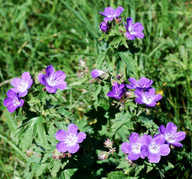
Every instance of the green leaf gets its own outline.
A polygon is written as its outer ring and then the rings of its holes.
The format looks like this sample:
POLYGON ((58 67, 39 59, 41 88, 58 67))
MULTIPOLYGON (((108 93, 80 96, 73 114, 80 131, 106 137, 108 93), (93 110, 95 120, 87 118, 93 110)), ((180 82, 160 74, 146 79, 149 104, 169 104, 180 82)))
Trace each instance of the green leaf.
POLYGON ((54 177, 56 177, 59 170, 61 166, 61 160, 55 160, 53 166, 53 168, 51 170, 51 175, 54 177))
POLYGON ((62 175, 63 176, 65 176, 62 178, 67 179, 71 179, 71 178, 73 175, 78 169, 74 168, 76 169, 68 169, 64 170, 64 171, 62 175))
POLYGON ((42 163, 37 167, 36 171, 36 175, 37 177, 42 175, 45 171, 47 168, 49 164, 47 163, 42 163))
POLYGON ((57 114, 58 113, 62 116, 63 116, 68 119, 71 120, 75 120, 75 118, 73 114, 68 110, 67 110, 64 108, 58 108, 57 110, 57 114))
POLYGON ((128 74, 132 73, 136 75, 137 73, 136 74, 137 70, 137 63, 132 57, 131 55, 130 57, 130 54, 126 52, 120 52, 118 53, 120 57, 124 62, 128 70, 128 74))

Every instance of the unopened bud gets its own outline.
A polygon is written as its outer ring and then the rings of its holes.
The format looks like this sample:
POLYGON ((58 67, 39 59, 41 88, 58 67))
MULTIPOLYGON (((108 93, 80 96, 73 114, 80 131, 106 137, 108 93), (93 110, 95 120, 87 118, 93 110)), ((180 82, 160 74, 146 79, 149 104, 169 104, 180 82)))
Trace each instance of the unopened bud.
POLYGON ((58 150, 54 150, 53 153, 53 157, 52 155, 53 159, 56 159, 57 160, 62 158, 63 157, 63 153, 59 152, 58 150))
POLYGON ((114 141, 111 141, 108 137, 106 141, 105 139, 104 146, 104 147, 108 148, 112 148, 113 142, 114 141))
POLYGON ((98 159, 101 160, 106 160, 107 159, 109 155, 108 152, 102 151, 99 153, 98 159))

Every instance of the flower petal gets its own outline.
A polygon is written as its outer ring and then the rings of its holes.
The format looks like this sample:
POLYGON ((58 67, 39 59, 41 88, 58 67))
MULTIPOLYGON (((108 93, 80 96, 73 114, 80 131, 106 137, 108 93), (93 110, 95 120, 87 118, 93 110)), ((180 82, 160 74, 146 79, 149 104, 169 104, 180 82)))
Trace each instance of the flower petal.
POLYGON ((68 146, 63 142, 59 142, 56 146, 57 150, 60 152, 66 152, 68 150, 68 146))
POLYGON ((23 81, 18 77, 14 78, 11 82, 11 85, 14 87, 20 86, 20 83, 23 81))
POLYGON ((13 99, 8 97, 4 99, 3 104, 3 105, 7 107, 11 104, 13 103, 13 99))
POLYGON ((159 133, 165 135, 165 131, 166 129, 164 125, 161 125, 159 128, 159 133))
POLYGON ((137 22, 133 24, 133 26, 136 32, 137 31, 143 31, 144 27, 143 26, 140 22, 137 22))
POLYGON ((166 126, 166 132, 171 133, 176 133, 177 129, 177 126, 175 125, 171 122, 169 122, 166 126))
POLYGON ((141 148, 140 157, 143 159, 149 155, 149 151, 147 145, 143 145, 141 148))
POLYGON ((104 13, 107 17, 111 15, 114 11, 115 10, 111 7, 106 7, 104 11, 104 13))
POLYGON ((17 97, 17 94, 15 92, 10 89, 7 93, 7 96, 11 98, 13 98, 17 97))
POLYGON ((179 142, 175 141, 173 142, 169 142, 169 144, 170 144, 177 147, 183 147, 183 145, 179 142))
POLYGON ((127 142, 123 142, 121 146, 121 150, 126 154, 130 153, 132 151, 131 146, 131 144, 127 142))
POLYGON ((32 79, 30 80, 29 80, 27 89, 31 88, 31 87, 33 83, 33 79, 32 79))
POLYGON ((20 92, 18 96, 21 97, 23 97, 27 95, 28 91, 28 90, 23 91, 25 92, 20 92))
POLYGON ((135 90, 135 88, 136 88, 138 83, 136 79, 134 78, 130 78, 128 79, 131 84, 135 90))
POLYGON ((52 86, 46 85, 46 88, 49 93, 56 93, 57 92, 57 88, 54 86, 52 86))
POLYGON ((160 155, 162 156, 166 156, 170 153, 170 149, 168 144, 164 144, 160 145, 160 155))
POLYGON ((54 74, 54 69, 52 65, 48 65, 50 66, 47 66, 46 71, 46 76, 50 77, 50 76, 54 74))
POLYGON ((148 157, 149 162, 152 163, 158 163, 159 162, 161 158, 159 154, 150 154, 148 157))
POLYGON ((72 153, 76 153, 79 149, 79 144, 77 144, 73 146, 68 146, 68 152, 72 154, 72 153))
POLYGON ((80 143, 82 143, 85 138, 86 138, 86 134, 84 132, 80 132, 79 134, 78 132, 77 138, 78 138, 77 142, 80 143))
POLYGON ((68 84, 64 81, 58 81, 56 85, 56 88, 61 89, 59 90, 63 90, 66 89, 67 85, 68 84))
POLYGON ((140 89, 140 87, 143 88, 148 88, 152 85, 153 81, 154 80, 151 80, 145 77, 141 77, 138 82, 139 86, 140 89))
POLYGON ((124 8, 120 6, 118 8, 114 10, 115 16, 116 17, 120 16, 121 14, 124 10, 124 8))
POLYGON ((18 105, 18 107, 22 107, 24 103, 24 100, 22 99, 20 99, 20 105, 18 105))
POLYGON ((132 35, 138 38, 142 38, 140 39, 144 38, 145 34, 144 36, 143 32, 131 32, 132 35))
POLYGON ((96 78, 104 74, 105 72, 101 70, 95 69, 91 71, 91 74, 92 78, 96 78))
POLYGON ((45 79, 45 74, 40 74, 38 77, 39 82, 43 85, 46 85, 47 83, 45 79))
POLYGON ((127 18, 126 22, 127 20, 127 26, 129 26, 133 24, 133 21, 131 17, 127 18))
POLYGON ((7 107, 7 110, 11 113, 12 113, 19 107, 17 106, 13 106, 15 105, 11 104, 7 107))
POLYGON ((132 133, 129 137, 130 144, 131 143, 136 143, 139 138, 139 134, 137 133, 132 133))
POLYGON ((156 136, 151 140, 153 141, 157 144, 164 144, 165 143, 165 139, 164 135, 161 134, 156 136))
POLYGON ((141 138, 141 139, 143 142, 143 144, 150 145, 151 141, 152 141, 152 137, 149 135, 144 134, 141 138))
POLYGON ((127 38, 127 39, 132 40, 136 39, 135 38, 135 36, 130 34, 131 33, 126 32, 125 35, 127 38))
POLYGON ((62 71, 58 70, 60 71, 56 71, 54 74, 55 78, 58 80, 65 80, 66 76, 66 74, 62 71))
POLYGON ((131 153, 133 152, 129 153, 128 158, 130 160, 137 160, 138 159, 140 155, 135 153, 131 153))
POLYGON ((31 76, 29 72, 24 72, 21 77, 22 80, 26 82, 28 82, 31 78, 31 76))
POLYGON ((65 138, 68 133, 64 130, 60 129, 62 130, 57 131, 55 135, 55 138, 59 141, 64 141, 65 138))
POLYGON ((78 127, 74 124, 70 124, 68 127, 68 133, 75 135, 77 135, 78 127))
POLYGON ((176 133, 176 140, 179 141, 183 140, 186 136, 186 133, 182 131, 180 131, 176 133))
POLYGON ((155 94, 153 98, 153 100, 158 101, 162 99, 162 98, 161 94, 155 94))

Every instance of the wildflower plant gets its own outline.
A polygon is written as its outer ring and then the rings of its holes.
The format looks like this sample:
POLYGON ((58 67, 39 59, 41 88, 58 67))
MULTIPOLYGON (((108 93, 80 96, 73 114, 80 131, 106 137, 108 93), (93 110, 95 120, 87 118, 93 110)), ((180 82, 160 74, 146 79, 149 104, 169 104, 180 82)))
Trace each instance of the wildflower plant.
POLYGON ((97 12, 101 19, 100 30, 100 38, 95 40, 99 41, 98 55, 93 63, 88 65, 87 61, 83 60, 79 60, 80 69, 75 77, 71 75, 77 82, 72 83, 65 72, 65 66, 59 70, 57 66, 49 65, 38 73, 25 72, 19 77, 13 79, 11 84, 14 88, 9 89, 3 103, 9 112, 21 116, 18 131, 18 146, 26 153, 25 157, 26 163, 24 178, 32 178, 46 175, 50 177, 65 178, 76 177, 85 172, 97 178, 101 178, 107 173, 112 172, 108 169, 111 168, 119 173, 113 177, 118 179, 118 174, 128 177, 151 177, 151 172, 158 172, 159 176, 167 171, 164 169, 169 165, 173 166, 169 158, 174 152, 173 147, 182 147, 181 141, 185 139, 186 135, 184 131, 177 132, 177 126, 170 121, 165 127, 163 124, 159 126, 157 111, 162 113, 158 104, 164 103, 162 95, 156 92, 162 87, 146 73, 140 71, 138 58, 140 54, 135 51, 136 47, 136 41, 140 41, 144 38, 147 38, 143 25, 139 22, 134 23, 133 17, 125 17, 125 9, 120 6, 116 8, 106 7, 104 11, 97 12), (84 88, 79 90, 79 83, 83 84, 84 88), (80 92, 73 97, 73 91, 80 92), (77 103, 79 107, 75 107, 77 103))

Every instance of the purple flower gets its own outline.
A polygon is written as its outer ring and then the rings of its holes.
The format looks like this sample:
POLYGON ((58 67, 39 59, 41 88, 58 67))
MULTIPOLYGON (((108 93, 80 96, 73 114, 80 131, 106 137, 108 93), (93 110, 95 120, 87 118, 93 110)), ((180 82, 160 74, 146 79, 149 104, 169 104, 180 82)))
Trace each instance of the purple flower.
POLYGON ((3 105, 7 107, 7 110, 11 113, 13 113, 18 107, 22 107, 24 103, 24 100, 19 98, 18 95, 19 94, 16 94, 11 88, 7 93, 7 95, 8 97, 4 99, 3 104, 3 105))
POLYGON ((91 71, 91 74, 92 78, 96 78, 104 74, 105 72, 101 70, 95 69, 91 71))
POLYGON ((106 22, 101 22, 100 26, 99 26, 102 31, 105 32, 108 30, 108 27, 106 22))
POLYGON ((126 154, 128 154, 128 159, 131 160, 137 160, 140 156, 143 160, 145 157, 141 152, 143 147, 146 145, 145 142, 142 137, 140 139, 139 134, 135 133, 132 133, 129 138, 130 143, 128 142, 124 142, 121 146, 121 150, 126 154))
POLYGON ((131 17, 130 17, 128 18, 127 19, 127 24, 124 24, 127 32, 126 32, 125 36, 130 40, 134 40, 137 36, 137 38, 142 38, 140 39, 144 38, 144 36, 143 32, 142 32, 144 28, 140 22, 137 22, 133 24, 133 21, 131 17))
POLYGON ((12 88, 12 92, 13 90, 16 94, 17 92, 19 97, 23 97, 27 95, 28 91, 28 89, 32 86, 33 82, 33 78, 32 80, 29 72, 24 72, 21 77, 21 80, 19 77, 15 78, 11 81, 11 85, 16 88, 12 88))
POLYGON ((127 88, 132 89, 146 89, 150 87, 152 85, 153 81, 154 80, 151 80, 145 77, 141 77, 138 81, 134 78, 130 78, 128 79, 131 84, 130 85, 126 85, 127 88))
POLYGON ((185 138, 186 134, 186 133, 182 131, 176 132, 177 130, 177 126, 175 125, 171 122, 170 122, 166 125, 166 129, 164 125, 161 125, 159 128, 159 130, 160 134, 164 135, 165 139, 167 143, 178 147, 183 147, 183 145, 178 141, 182 141, 185 138))
POLYGON ((158 135, 153 138, 149 135, 143 135, 143 139, 147 145, 142 148, 142 151, 141 151, 144 156, 147 156, 150 163, 158 163, 160 160, 161 156, 166 156, 170 153, 170 149, 168 144, 163 144, 165 143, 165 139, 163 135, 159 134, 161 135, 158 135))
POLYGON ((163 97, 159 94, 155 94, 155 89, 153 88, 149 88, 145 90, 145 92, 141 90, 137 89, 135 92, 135 94, 137 97, 135 100, 136 102, 140 104, 144 104, 148 106, 153 107, 158 103, 155 103, 163 97))
POLYGON ((121 15, 121 14, 124 10, 124 8, 120 6, 116 9, 111 8, 113 7, 109 7, 105 8, 104 13, 102 12, 98 12, 105 17, 104 20, 106 22, 111 21, 115 18, 121 15))
POLYGON ((83 132, 79 132, 78 134, 78 127, 74 124, 70 124, 68 127, 68 132, 64 130, 60 130, 55 134, 55 138, 60 141, 57 145, 56 147, 59 152, 64 152, 68 151, 70 153, 76 153, 79 149, 79 144, 77 143, 82 143, 85 138, 86 138, 86 134, 83 132))
POLYGON ((56 93, 57 89, 63 90, 67 87, 67 83, 64 80, 66 76, 65 72, 59 71, 54 72, 54 69, 52 65, 48 65, 50 66, 47 66, 46 70, 46 74, 40 74, 38 78, 39 82, 43 85, 45 85, 48 92, 51 93, 56 93))
POLYGON ((107 96, 112 97, 117 99, 121 99, 121 98, 124 93, 125 89, 125 85, 123 84, 120 85, 120 84, 116 82, 113 84, 112 91, 109 91, 107 94, 107 96))

